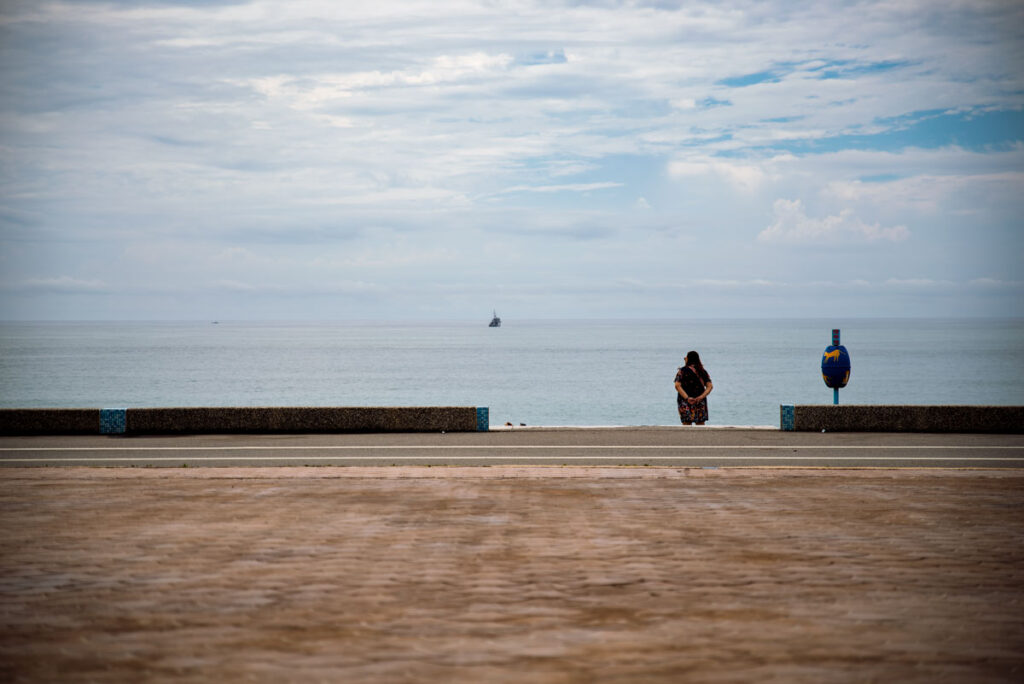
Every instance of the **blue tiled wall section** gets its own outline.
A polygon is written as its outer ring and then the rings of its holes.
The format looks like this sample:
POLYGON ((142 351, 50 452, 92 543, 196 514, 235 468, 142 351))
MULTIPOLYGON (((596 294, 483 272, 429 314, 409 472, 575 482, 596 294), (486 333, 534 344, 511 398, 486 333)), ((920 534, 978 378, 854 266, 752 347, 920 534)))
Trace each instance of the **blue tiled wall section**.
POLYGON ((780 409, 781 415, 781 429, 787 431, 794 431, 794 405, 781 405, 780 409))
POLYGON ((127 426, 127 409, 123 408, 109 408, 100 410, 100 434, 122 434, 126 432, 127 426))

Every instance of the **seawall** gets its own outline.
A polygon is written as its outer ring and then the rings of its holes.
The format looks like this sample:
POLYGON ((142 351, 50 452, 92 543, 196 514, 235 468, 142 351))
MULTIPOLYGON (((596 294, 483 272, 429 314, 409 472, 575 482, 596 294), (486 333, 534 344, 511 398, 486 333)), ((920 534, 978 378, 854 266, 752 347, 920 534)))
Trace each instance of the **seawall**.
POLYGON ((178 407, 174 408, 144 408, 0 409, 0 435, 155 434, 280 433, 426 432, 465 432, 488 430, 488 409, 484 407, 178 407))
MULTIPOLYGON (((176 407, 172 408, 82 408, 0 409, 0 435, 26 435, 151 434, 294 433, 476 432, 489 430, 488 408, 484 407, 176 407)), ((779 407, 781 430, 845 432, 1024 433, 1024 406, 899 405, 783 405, 779 407)))
POLYGON ((826 432, 923 432, 946 433, 1024 433, 1024 406, 914 405, 781 405, 780 410, 780 427, 784 430, 826 432))

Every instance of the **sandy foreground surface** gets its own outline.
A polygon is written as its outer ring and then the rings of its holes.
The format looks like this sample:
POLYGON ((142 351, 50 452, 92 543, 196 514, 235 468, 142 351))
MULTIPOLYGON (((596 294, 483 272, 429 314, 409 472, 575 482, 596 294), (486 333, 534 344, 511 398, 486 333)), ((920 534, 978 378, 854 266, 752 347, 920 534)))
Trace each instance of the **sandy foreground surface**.
POLYGON ((1024 682, 1024 473, 1009 471, 600 468, 329 468, 43 469, 0 470, 0 681, 635 682, 1024 682))

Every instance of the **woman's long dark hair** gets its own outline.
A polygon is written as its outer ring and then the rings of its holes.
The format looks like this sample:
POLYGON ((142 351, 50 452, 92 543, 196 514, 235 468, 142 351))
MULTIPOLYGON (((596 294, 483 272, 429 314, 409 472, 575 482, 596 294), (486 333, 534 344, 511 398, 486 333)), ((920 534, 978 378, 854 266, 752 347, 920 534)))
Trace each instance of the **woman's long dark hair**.
POLYGON ((685 363, 686 366, 694 366, 698 375, 702 380, 707 377, 707 373, 702 364, 698 353, 692 350, 687 353, 685 363))

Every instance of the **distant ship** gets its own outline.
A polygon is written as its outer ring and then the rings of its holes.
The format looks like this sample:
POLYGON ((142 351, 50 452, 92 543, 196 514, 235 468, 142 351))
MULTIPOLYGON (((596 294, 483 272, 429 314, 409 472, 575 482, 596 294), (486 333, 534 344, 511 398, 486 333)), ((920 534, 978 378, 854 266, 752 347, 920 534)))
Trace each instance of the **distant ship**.
POLYGON ((493 312, 493 317, 489 324, 489 327, 496 328, 501 326, 501 319, 497 316, 496 312, 497 311, 493 312))

